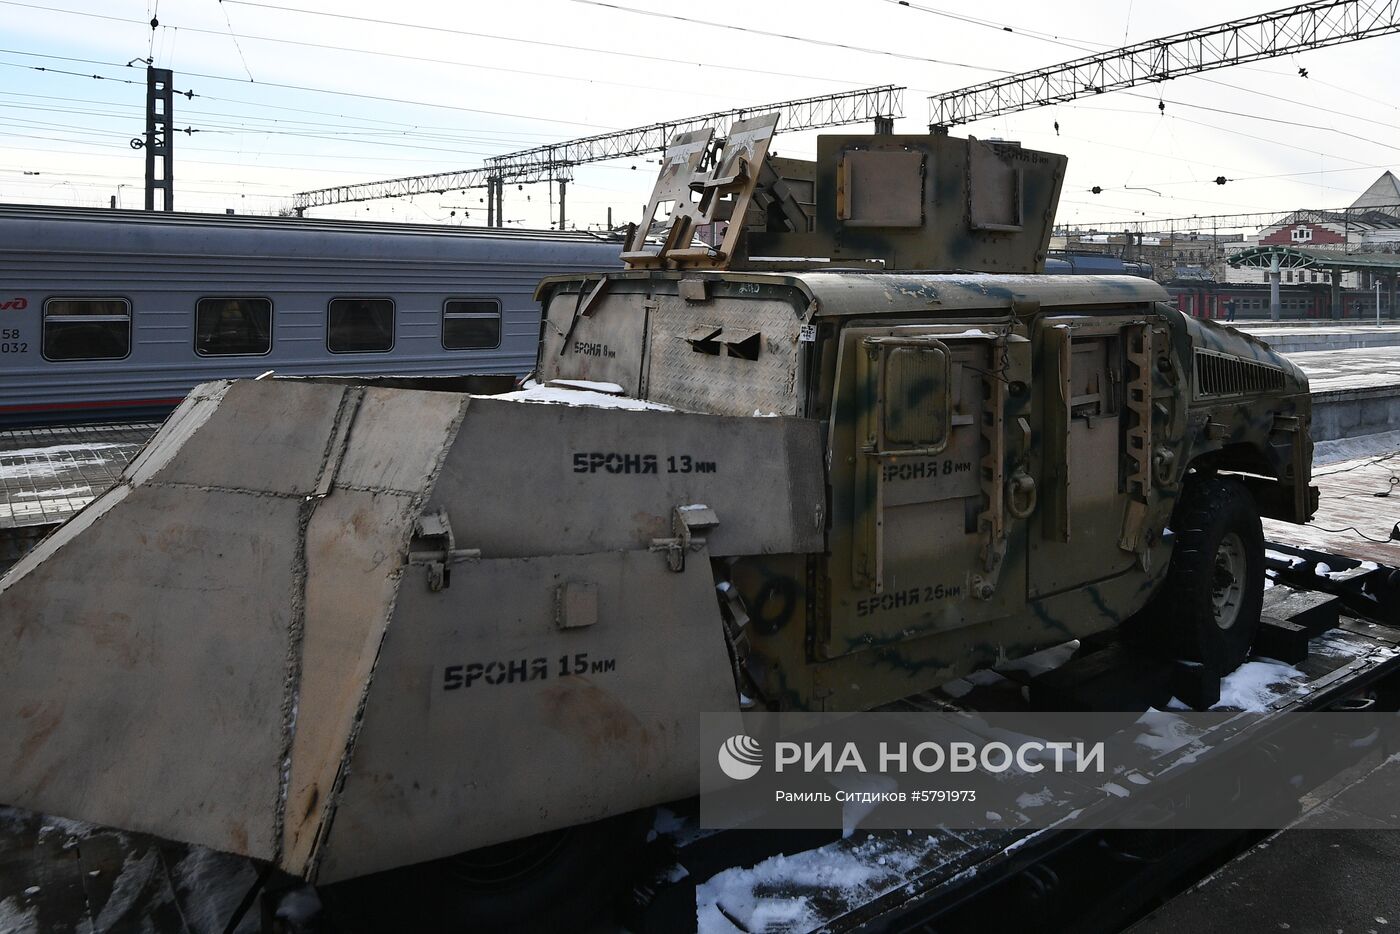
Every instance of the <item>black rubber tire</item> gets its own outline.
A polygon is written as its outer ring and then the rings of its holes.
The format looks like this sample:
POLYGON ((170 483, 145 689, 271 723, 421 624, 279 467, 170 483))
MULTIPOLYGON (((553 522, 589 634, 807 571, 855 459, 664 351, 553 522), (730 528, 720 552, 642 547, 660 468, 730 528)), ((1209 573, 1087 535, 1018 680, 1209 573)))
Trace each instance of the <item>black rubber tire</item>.
POLYGON ((330 886, 320 892, 335 930, 344 934, 411 931, 421 934, 486 934, 490 932, 553 932, 583 928, 600 918, 622 893, 655 818, 653 808, 603 820, 330 886))
POLYGON ((1136 623, 1141 626, 1153 646, 1172 657, 1201 662, 1222 675, 1232 671, 1245 661, 1259 627, 1264 585, 1264 543, 1259 515, 1251 493, 1237 480, 1217 477, 1189 478, 1169 524, 1176 539, 1166 577, 1136 623), (1237 592, 1225 583, 1226 578, 1238 579, 1239 590, 1235 604, 1228 597, 1237 592), (1223 601, 1228 612, 1218 612, 1217 601, 1223 601), (1223 626, 1217 618, 1223 615, 1232 621, 1223 626))

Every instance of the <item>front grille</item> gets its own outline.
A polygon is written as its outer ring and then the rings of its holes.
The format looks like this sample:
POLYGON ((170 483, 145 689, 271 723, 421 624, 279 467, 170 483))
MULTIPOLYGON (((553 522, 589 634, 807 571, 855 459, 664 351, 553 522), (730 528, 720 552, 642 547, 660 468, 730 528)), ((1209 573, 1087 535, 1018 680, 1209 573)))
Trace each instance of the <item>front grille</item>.
POLYGON ((1285 387, 1284 371, 1277 367, 1205 350, 1196 350, 1194 356, 1198 391, 1203 395, 1226 395, 1256 392, 1279 391, 1285 387))

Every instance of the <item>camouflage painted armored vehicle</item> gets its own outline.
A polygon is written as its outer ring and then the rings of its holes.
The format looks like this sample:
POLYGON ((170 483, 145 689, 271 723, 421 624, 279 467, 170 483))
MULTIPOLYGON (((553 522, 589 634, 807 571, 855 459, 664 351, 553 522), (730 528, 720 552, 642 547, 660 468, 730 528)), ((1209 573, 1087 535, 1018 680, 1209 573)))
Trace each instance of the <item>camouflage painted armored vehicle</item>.
POLYGON ((738 123, 722 148, 706 132, 677 138, 621 273, 545 280, 538 370, 525 389, 504 393, 482 381, 282 379, 205 384, 186 401, 112 489, 22 560, 0 586, 0 801, 239 852, 321 883, 357 877, 609 817, 696 792, 696 713, 749 704, 778 709, 864 710, 1136 616, 1181 650, 1224 669, 1242 660, 1258 622, 1263 572, 1260 515, 1305 522, 1312 510, 1309 385, 1300 370, 1247 335, 1181 316, 1145 278, 1040 276, 1066 159, 1005 144, 936 136, 824 136, 815 165, 765 158, 774 118, 738 123))

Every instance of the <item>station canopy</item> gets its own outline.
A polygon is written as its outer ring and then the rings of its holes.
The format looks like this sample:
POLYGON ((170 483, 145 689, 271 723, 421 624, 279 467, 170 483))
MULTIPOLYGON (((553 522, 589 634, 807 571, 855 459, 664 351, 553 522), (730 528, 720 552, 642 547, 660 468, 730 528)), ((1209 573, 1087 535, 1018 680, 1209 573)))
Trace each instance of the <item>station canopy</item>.
POLYGON ((1388 253, 1356 252, 1275 244, 1248 248, 1229 257, 1227 261, 1234 268, 1271 268, 1276 257, 1280 269, 1306 268, 1329 272, 1364 271, 1379 275, 1392 275, 1400 273, 1400 255, 1388 253))

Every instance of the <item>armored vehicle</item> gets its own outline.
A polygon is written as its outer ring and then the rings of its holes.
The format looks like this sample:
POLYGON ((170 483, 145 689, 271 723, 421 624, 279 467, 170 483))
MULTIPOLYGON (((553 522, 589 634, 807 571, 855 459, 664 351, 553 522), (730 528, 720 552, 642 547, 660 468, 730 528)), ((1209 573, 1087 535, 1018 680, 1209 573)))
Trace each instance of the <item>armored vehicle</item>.
POLYGON ((521 390, 489 379, 277 379, 206 383, 189 396, 112 489, 22 559, 0 586, 0 801, 236 852, 326 884, 620 815, 696 793, 698 712, 740 709, 864 710, 933 688, 958 676, 1133 619, 1169 649, 1225 670, 1242 660, 1258 623, 1263 577, 1261 515, 1303 523, 1313 510, 1308 382, 1297 368, 1245 334, 1181 316, 1150 279, 1041 274, 1066 159, 1010 144, 939 136, 823 136, 814 165, 767 157, 775 116, 736 123, 721 145, 707 131, 677 137, 620 272, 547 278, 537 290, 543 314, 536 375, 521 390))

